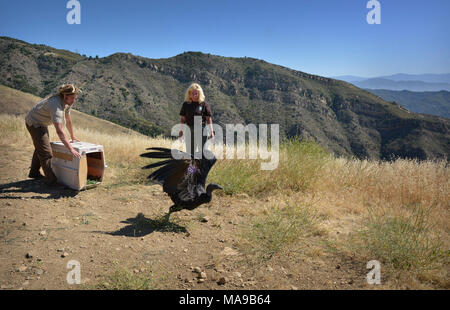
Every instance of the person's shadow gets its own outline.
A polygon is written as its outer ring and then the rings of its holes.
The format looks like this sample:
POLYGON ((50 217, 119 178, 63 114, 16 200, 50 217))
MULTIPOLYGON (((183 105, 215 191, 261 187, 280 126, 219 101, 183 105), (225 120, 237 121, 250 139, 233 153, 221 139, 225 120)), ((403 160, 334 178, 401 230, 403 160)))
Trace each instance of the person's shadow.
POLYGON ((3 184, 0 185, 0 199, 22 199, 26 198, 37 199, 58 199, 62 198, 75 197, 78 193, 78 191, 68 188, 63 185, 59 184, 49 186, 42 180, 28 179, 25 180, 3 184), (30 196, 25 197, 20 195, 11 195, 14 194, 19 194, 22 193, 35 193, 40 195, 30 196), (49 196, 43 196, 47 194, 49 196))
POLYGON ((143 213, 139 213, 135 218, 129 218, 120 222, 122 223, 130 224, 118 230, 111 232, 98 232, 115 236, 140 237, 150 234, 156 231, 163 232, 171 232, 182 233, 187 232, 186 228, 170 221, 165 215, 155 219, 146 218, 143 213))

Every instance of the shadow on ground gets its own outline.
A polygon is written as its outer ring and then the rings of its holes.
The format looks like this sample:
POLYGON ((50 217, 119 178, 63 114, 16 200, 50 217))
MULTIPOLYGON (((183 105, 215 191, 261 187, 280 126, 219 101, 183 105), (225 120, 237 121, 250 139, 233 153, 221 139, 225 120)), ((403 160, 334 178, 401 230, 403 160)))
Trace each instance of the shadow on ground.
POLYGON ((42 180, 27 179, 20 181, 3 184, 0 185, 0 199, 20 199, 24 198, 39 199, 58 199, 62 198, 75 197, 78 193, 78 191, 68 188, 60 184, 49 186, 42 180), (48 196, 30 196, 25 197, 18 195, 8 195, 11 194, 19 194, 22 193, 34 193, 43 195, 47 194, 48 196))
POLYGON ((168 232, 183 233, 187 232, 186 228, 170 221, 168 217, 165 215, 155 219, 146 218, 143 213, 139 213, 135 218, 130 218, 120 223, 130 224, 116 231, 110 232, 100 232, 107 234, 115 236, 140 237, 150 234, 156 231, 163 232, 168 232))

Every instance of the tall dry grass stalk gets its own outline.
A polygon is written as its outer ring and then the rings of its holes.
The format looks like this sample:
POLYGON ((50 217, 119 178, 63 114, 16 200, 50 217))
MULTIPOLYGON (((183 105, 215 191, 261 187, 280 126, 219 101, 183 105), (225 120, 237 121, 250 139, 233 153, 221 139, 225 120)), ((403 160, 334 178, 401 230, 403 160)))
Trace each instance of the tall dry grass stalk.
POLYGON ((418 161, 414 159, 398 159, 391 162, 387 162, 360 160, 353 160, 341 158, 337 158, 328 162, 315 185, 315 190, 326 191, 330 191, 357 190, 365 199, 370 200, 389 201, 397 205, 409 206, 419 203, 427 205, 438 205, 449 208, 450 189, 449 167, 446 161, 418 161))
POLYGON ((0 145, 16 145, 21 146, 27 143, 31 142, 31 138, 28 132, 25 127, 25 122, 23 117, 5 114, 0 114, 0 145))

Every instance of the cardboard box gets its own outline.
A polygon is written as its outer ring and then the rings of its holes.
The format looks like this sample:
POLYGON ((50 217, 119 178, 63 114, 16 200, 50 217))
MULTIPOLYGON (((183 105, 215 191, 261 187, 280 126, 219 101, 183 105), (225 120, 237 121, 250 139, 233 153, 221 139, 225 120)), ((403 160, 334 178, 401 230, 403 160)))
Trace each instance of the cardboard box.
POLYGON ((52 168, 59 182, 75 190, 83 190, 98 186, 103 180, 106 166, 103 146, 84 142, 77 142, 71 143, 72 147, 79 153, 82 155, 81 158, 74 157, 62 142, 51 142, 52 151, 53 155, 52 160, 52 168))

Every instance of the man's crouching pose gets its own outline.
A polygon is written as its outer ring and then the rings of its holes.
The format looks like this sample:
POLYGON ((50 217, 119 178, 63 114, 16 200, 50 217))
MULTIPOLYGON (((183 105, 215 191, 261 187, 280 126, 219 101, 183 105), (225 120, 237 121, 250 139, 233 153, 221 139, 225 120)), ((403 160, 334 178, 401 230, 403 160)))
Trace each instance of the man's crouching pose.
POLYGON ((44 177, 40 172, 40 167, 42 167, 46 180, 47 184, 51 185, 56 183, 57 179, 51 168, 51 164, 52 152, 49 137, 48 126, 53 124, 59 137, 62 142, 74 156, 79 157, 81 156, 71 145, 64 132, 64 119, 66 122, 66 126, 71 136, 73 142, 80 141, 74 136, 70 109, 73 104, 76 100, 80 89, 71 84, 65 84, 60 87, 58 93, 44 99, 35 105, 28 113, 25 119, 27 128, 31 136, 35 148, 30 169, 29 177, 38 179, 44 177))

